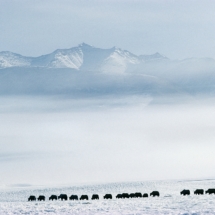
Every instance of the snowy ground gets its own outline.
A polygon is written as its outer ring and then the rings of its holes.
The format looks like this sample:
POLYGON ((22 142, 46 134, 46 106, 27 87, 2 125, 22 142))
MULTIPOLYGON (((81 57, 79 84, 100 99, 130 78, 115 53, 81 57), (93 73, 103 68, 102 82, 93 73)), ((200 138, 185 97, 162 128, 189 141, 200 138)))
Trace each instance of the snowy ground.
POLYGON ((85 186, 85 185, 49 188, 42 187, 7 187, 1 188, 0 199, 0 214, 61 214, 65 215, 68 214, 113 214, 111 215, 118 214, 171 214, 215 214, 215 195, 209 195, 197 196, 193 194, 193 191, 198 188, 206 189, 215 187, 215 180, 197 180, 195 181, 153 181, 129 183, 118 183, 94 185, 85 186), (86 194, 90 196, 94 193, 98 193, 101 200, 77 201, 50 201, 46 200, 45 202, 27 202, 28 195, 45 195, 47 199, 52 193, 57 195, 61 193, 65 193, 69 195, 76 194, 80 197, 81 194, 86 194), (149 193, 154 190, 160 191, 161 197, 154 197, 134 199, 115 199, 116 193, 129 192, 127 193, 136 192, 149 193), (185 188, 186 189, 190 189, 192 195, 184 197, 180 195, 180 191, 185 188), (107 193, 111 193, 114 197, 112 200, 103 200, 101 197, 107 193))

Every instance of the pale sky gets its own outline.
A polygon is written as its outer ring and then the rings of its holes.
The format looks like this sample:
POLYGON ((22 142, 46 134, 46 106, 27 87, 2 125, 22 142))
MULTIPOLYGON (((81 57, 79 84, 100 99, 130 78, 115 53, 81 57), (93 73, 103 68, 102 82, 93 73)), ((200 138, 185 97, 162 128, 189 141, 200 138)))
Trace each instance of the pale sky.
POLYGON ((158 52, 172 59, 181 59, 189 57, 215 57, 215 31, 214 27, 215 19, 215 1, 211 0, 185 0, 187 1, 176 0, 91 0, 0 0, 0 51, 10 51, 30 56, 37 56, 49 53, 59 48, 71 48, 83 42, 87 43, 96 47, 105 48, 109 48, 116 46, 130 51, 135 54, 151 54, 158 52))

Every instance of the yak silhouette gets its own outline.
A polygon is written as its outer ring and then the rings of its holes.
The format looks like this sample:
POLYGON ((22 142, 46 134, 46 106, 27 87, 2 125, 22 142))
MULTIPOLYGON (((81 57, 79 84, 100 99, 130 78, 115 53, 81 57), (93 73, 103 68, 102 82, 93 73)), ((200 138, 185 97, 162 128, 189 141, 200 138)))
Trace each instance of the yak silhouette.
POLYGON ((135 193, 132 193, 128 196, 131 198, 135 198, 135 193))
POLYGON ((97 194, 93 194, 91 199, 94 200, 98 200, 99 199, 99 195, 97 194))
POLYGON ((38 201, 45 201, 45 196, 41 195, 38 197, 38 201))
POLYGON ((141 198, 142 196, 143 195, 139 192, 136 192, 135 195, 136 198, 141 198))
POLYGON ((185 196, 186 195, 190 195, 190 190, 187 190, 185 189, 181 191, 180 194, 185 196))
POLYGON ((104 194, 106 195, 102 198, 107 199, 112 199, 112 195, 110 194, 104 194))
POLYGON ((160 195, 158 191, 154 191, 150 193, 150 196, 154 196, 152 197, 158 196, 159 198, 159 194, 160 195))
POLYGON ((36 201, 36 197, 32 195, 28 198, 28 201, 36 201))
POLYGON ((76 195, 72 195, 68 198, 71 200, 78 200, 78 196, 76 195))
POLYGON ((57 195, 51 195, 49 198, 49 200, 53 200, 51 201, 56 200, 57 200, 57 195))
POLYGON ((129 194, 127 193, 122 193, 122 198, 129 198, 129 194))
POLYGON ((64 200, 66 201, 68 198, 66 194, 60 194, 58 197, 58 199, 61 199, 61 201, 64 200))
POLYGON ((196 189, 194 192, 195 195, 203 195, 204 194, 204 190, 202 189, 196 189))
POLYGON ((116 198, 119 198, 117 199, 122 198, 122 194, 117 194, 116 198))
POLYGON ((206 193, 211 194, 215 194, 215 189, 213 188, 208 189, 205 193, 208 194, 206 193))
POLYGON ((88 195, 82 195, 80 198, 80 200, 88 200, 88 195))

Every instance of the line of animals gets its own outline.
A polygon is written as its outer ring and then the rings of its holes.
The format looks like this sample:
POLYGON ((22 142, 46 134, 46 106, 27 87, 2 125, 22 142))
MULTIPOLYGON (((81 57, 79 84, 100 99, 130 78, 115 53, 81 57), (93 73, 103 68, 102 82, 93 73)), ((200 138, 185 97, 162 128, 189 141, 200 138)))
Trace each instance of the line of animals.
MULTIPOLYGON (((117 194, 116 198, 118 199, 133 198, 147 198, 148 196, 148 194, 146 193, 142 194, 139 192, 134 193, 129 194, 127 193, 117 194)), ((51 195, 49 198, 49 200, 59 200, 57 199, 64 200, 68 200, 68 196, 65 194, 60 194, 59 196, 55 195, 51 195)), ((205 190, 201 189, 196 189, 194 192, 195 195, 203 195, 205 190)), ((185 196, 186 195, 190 195, 190 190, 187 190, 185 189, 181 191, 180 194, 185 196)), ((211 188, 207 190, 205 192, 207 194, 215 194, 215 189, 211 188)), ((150 196, 154 196, 152 197, 158 196, 159 198, 160 194, 158 191, 154 191, 150 193, 150 196)), ((99 200, 99 195, 97 194, 93 194, 91 200, 99 200)), ((103 196, 104 199, 113 199, 112 194, 105 194, 107 195, 103 196)), ((71 195, 69 198, 69 200, 78 200, 78 196, 76 195, 71 195)), ((80 200, 89 200, 88 195, 81 195, 80 200)), ((41 195, 37 198, 38 201, 45 201, 45 196, 41 195)), ((36 198, 35 196, 31 195, 28 199, 28 201, 36 201, 36 198)))
MULTIPOLYGON (((148 197, 148 194, 146 193, 142 194, 138 192, 137 193, 133 193, 129 194, 127 193, 117 194, 116 198, 118 199, 123 198, 121 199, 128 198, 139 198, 144 197, 142 198, 148 197)), ((65 194, 60 194, 59 196, 55 195, 51 195, 49 198, 49 200, 58 200, 56 199, 64 200, 68 200, 68 196, 65 194)), ((152 197, 158 196, 159 198, 160 194, 158 191, 154 191, 150 193, 150 196, 154 196, 152 197)), ((112 194, 105 194, 106 195, 102 197, 105 199, 113 199, 112 194)), ((93 194, 91 200, 99 200, 99 195, 97 194, 93 194)), ((69 198, 69 200, 78 200, 78 196, 76 195, 71 195, 69 198)), ((89 200, 88 195, 81 195, 80 200, 89 200)), ((41 195, 37 198, 38 201, 45 201, 45 196, 41 195)), ((31 195, 28 199, 28 201, 36 201, 36 198, 35 196, 31 195)))
MULTIPOLYGON (((203 195, 204 194, 204 190, 202 189, 196 189, 194 192, 195 195, 203 195)), ((215 189, 211 188, 207 190, 206 189, 205 194, 215 194, 215 189)), ((190 195, 190 190, 187 190, 185 189, 181 191, 180 194, 185 196, 186 195, 190 195)))

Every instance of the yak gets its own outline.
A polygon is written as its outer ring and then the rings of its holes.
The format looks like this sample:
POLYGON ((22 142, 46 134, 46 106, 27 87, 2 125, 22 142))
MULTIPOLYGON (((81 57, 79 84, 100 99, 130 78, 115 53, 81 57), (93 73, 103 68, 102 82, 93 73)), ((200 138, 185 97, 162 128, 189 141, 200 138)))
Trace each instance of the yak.
POLYGON ((57 200, 57 195, 51 195, 49 198, 49 200, 53 200, 51 201, 56 200, 57 200))
POLYGON ((78 196, 76 195, 72 195, 68 198, 71 200, 78 200, 78 196))
POLYGON ((129 198, 129 194, 127 193, 122 193, 122 198, 129 198))
POLYGON ((206 193, 211 194, 215 194, 215 189, 213 188, 208 189, 205 193, 208 194, 206 193))
POLYGON ((135 195, 136 198, 141 198, 142 196, 143 195, 139 192, 136 192, 135 195))
POLYGON ((180 194, 185 196, 186 195, 190 195, 190 190, 187 190, 185 189, 181 191, 180 194))
POLYGON ((117 199, 122 198, 122 194, 117 194, 116 198, 119 198, 117 199))
POLYGON ((65 202, 68 198, 66 194, 60 194, 58 197, 58 199, 65 200, 65 202))
POLYGON ((135 196, 136 198, 135 193, 132 193, 128 196, 131 198, 135 198, 135 196))
POLYGON ((158 191, 154 191, 150 193, 150 196, 154 196, 152 197, 158 196, 159 198, 159 194, 160 195, 158 191))
POLYGON ((194 192, 195 195, 203 195, 204 194, 204 190, 202 189, 196 189, 194 192))
POLYGON ((112 199, 112 194, 104 194, 106 195, 102 198, 107 199, 112 199))
POLYGON ((38 201, 45 201, 45 196, 41 195, 38 197, 38 201))
POLYGON ((36 197, 32 195, 28 198, 28 201, 36 201, 36 197))
POLYGON ((148 196, 147 192, 146 194, 145 192, 142 197, 145 198, 149 197, 148 196))
POLYGON ((80 200, 88 200, 88 195, 82 195, 80 198, 80 200))
POLYGON ((94 200, 98 200, 99 199, 99 195, 97 194, 93 194, 91 199, 94 200))

